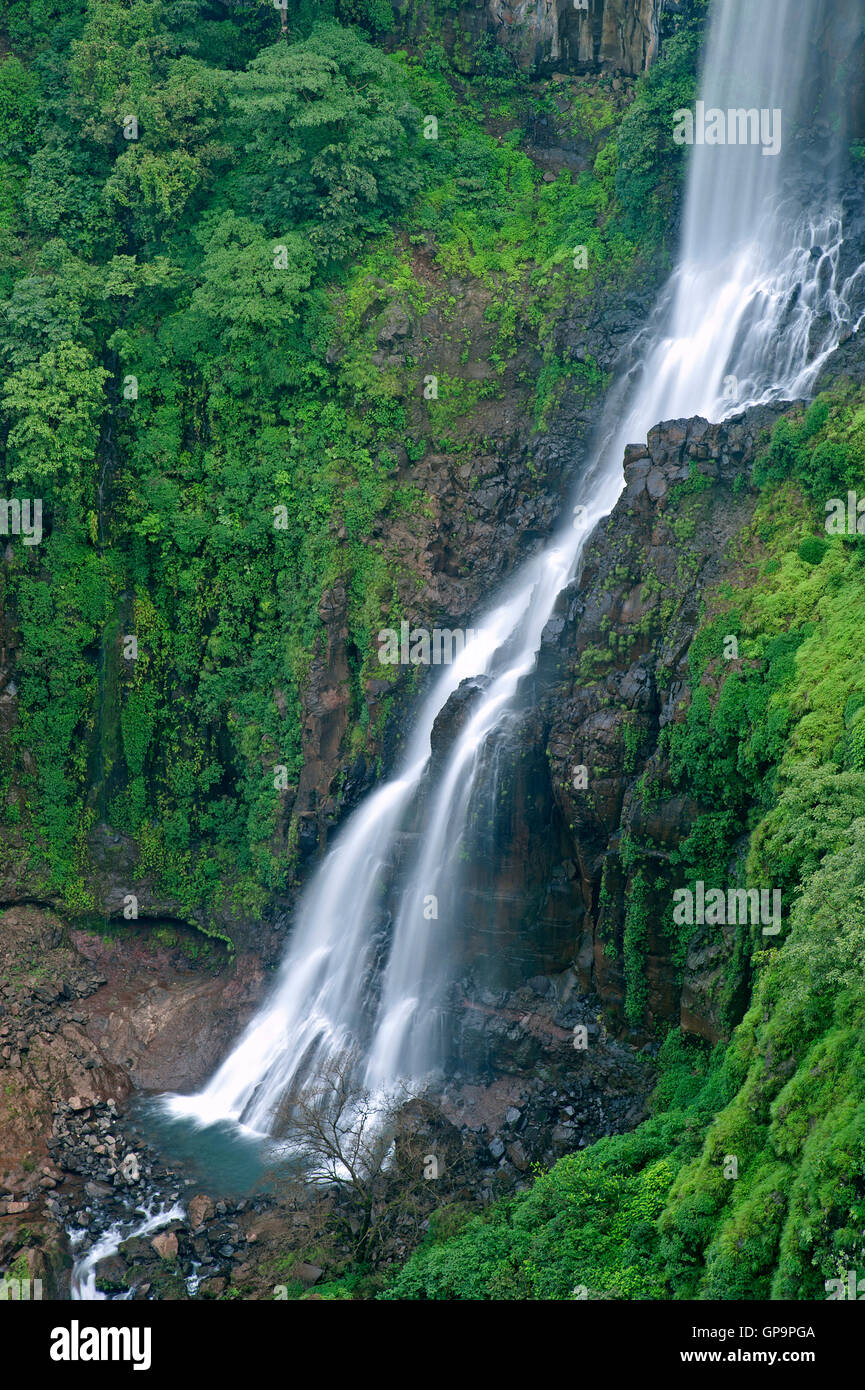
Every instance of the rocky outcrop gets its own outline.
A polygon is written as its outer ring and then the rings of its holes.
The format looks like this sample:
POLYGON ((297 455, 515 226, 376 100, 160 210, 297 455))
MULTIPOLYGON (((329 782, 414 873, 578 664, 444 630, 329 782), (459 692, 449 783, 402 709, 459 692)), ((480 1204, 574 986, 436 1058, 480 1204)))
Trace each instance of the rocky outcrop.
MULTIPOLYGON (((752 515, 756 495, 741 484, 776 410, 764 407, 718 426, 701 419, 664 422, 650 432, 647 444, 629 447, 625 460, 625 491, 586 549, 581 577, 562 596, 544 635, 536 683, 525 712, 508 733, 509 749, 498 748, 496 804, 478 815, 491 829, 475 850, 470 870, 471 900, 461 941, 468 998, 484 1000, 484 990, 511 988, 535 974, 552 975, 573 967, 582 995, 598 997, 604 1016, 626 1029, 623 938, 629 905, 639 886, 624 850, 629 839, 647 847, 660 877, 703 808, 671 786, 658 735, 686 708, 689 653, 705 600, 722 580, 735 578, 736 562, 727 548, 752 515), (663 797, 644 802, 638 784, 642 776, 666 788, 663 797)), ((726 1029, 721 985, 732 942, 694 938, 683 970, 664 927, 670 898, 652 884, 645 907, 646 1029, 670 1021, 714 1041, 726 1029)))
MULTIPOLYGON (((323 634, 316 646, 302 699, 303 713, 302 726, 303 766, 297 787, 288 789, 285 798, 286 811, 296 817, 299 857, 303 862, 318 846, 321 816, 351 719, 351 691, 348 652, 348 616, 345 586, 341 581, 325 592, 319 605, 323 634)), ((366 783, 364 766, 361 770, 361 785, 355 789, 355 795, 360 795, 366 783)), ((289 825, 283 821, 282 832, 289 832, 289 825)))
POLYGON ((634 74, 644 71, 651 63, 657 50, 661 0, 586 0, 577 5, 567 0, 488 0, 486 11, 493 31, 515 55, 522 66, 540 70, 555 67, 576 71, 603 68, 634 74))
MULTIPOLYGON (((193 932, 173 925, 155 929, 134 923, 114 936, 65 927, 52 911, 21 905, 3 912, 0 928, 0 1272, 13 1268, 41 1281, 43 1298, 68 1297, 71 1253, 64 1226, 104 1228, 114 1220, 129 1221, 137 1202, 155 1191, 175 1202, 184 1183, 149 1142, 129 1126, 130 1101, 141 1091, 194 1090, 204 1082, 259 999, 266 980, 257 960, 247 956, 231 964, 218 944, 202 944, 193 932)), ((229 1240, 223 1203, 210 1213, 214 1247, 222 1247, 229 1240)), ((233 1248, 244 1249, 247 1241, 237 1238, 233 1248)))
MULTIPOLYGON (((462 935, 464 977, 450 1000, 454 1049, 441 1110, 472 1158, 471 1200, 484 1202, 529 1180, 531 1167, 640 1122, 654 1074, 654 1027, 668 1021, 714 1042, 728 1027, 720 996, 733 942, 696 935, 680 967, 664 930, 663 895, 650 899, 644 953, 647 996, 640 1027, 626 1019, 623 941, 635 876, 623 846, 629 837, 647 847, 661 876, 701 809, 678 792, 647 804, 637 787, 641 774, 663 784, 669 773, 659 735, 685 709, 689 653, 704 602, 737 568, 726 544, 746 526, 756 502, 746 480, 761 435, 778 413, 766 407, 719 426, 697 420, 664 422, 626 453, 624 493, 588 546, 580 578, 563 594, 545 633, 537 673, 527 685, 525 705, 497 749, 496 805, 481 809, 462 935)), ((20 907, 6 913, 0 935, 7 977, 0 1014, 4 1194, 0 1192, 0 1263, 24 1258, 62 1293, 68 1279, 69 1253, 60 1228, 69 1221, 99 1230, 147 1192, 169 1203, 193 1178, 172 1169, 146 1137, 137 1137, 124 1111, 136 1090, 193 1089, 205 1078, 260 996, 265 976, 253 957, 231 966, 216 948, 202 958, 195 934, 131 923, 122 938, 64 928, 49 912, 20 907)), ((214 1296, 247 1280, 268 1298, 259 1237, 272 1219, 271 1247, 282 1244, 291 1216, 256 1198, 250 1205, 208 1198, 153 1238, 132 1240, 96 1273, 102 1288, 139 1297, 185 1297, 198 1268, 197 1296, 214 1296)), ((434 757, 443 756, 474 707, 483 682, 463 684, 435 722, 434 757)), ((316 719, 343 721, 332 655, 325 651, 314 683, 316 719)), ((327 613, 338 635, 341 609, 336 595, 327 613)))
MULTIPOLYGON (((700 621, 702 603, 722 580, 735 578, 736 563, 727 546, 751 518, 755 495, 733 484, 747 474, 760 437, 778 413, 765 407, 718 426, 700 419, 666 422, 650 431, 647 445, 630 448, 625 459, 626 488, 609 520, 599 529, 587 551, 583 572, 547 635, 547 661, 564 651, 568 683, 549 706, 552 714, 547 744, 555 797, 571 833, 583 918, 575 952, 583 988, 597 990, 605 1004, 621 1018, 625 996, 623 941, 628 904, 636 890, 635 875, 623 850, 627 838, 648 847, 659 874, 692 828, 700 808, 668 784, 668 767, 657 740, 669 722, 682 718, 687 704, 690 646, 700 621), (664 796, 644 801, 637 784, 641 776, 667 788, 664 796)), ((663 926, 670 897, 651 885, 645 905, 646 1024, 670 1021, 714 1039, 724 1028, 709 977, 718 970, 724 947, 694 942, 682 977, 663 926)))
MULTIPOLYGON (((636 75, 648 69, 657 54, 663 0, 496 0, 494 0, 465 0, 453 18, 453 25, 468 55, 481 37, 488 34, 512 54, 521 69, 543 74, 554 70, 577 72, 607 70, 636 75)), ((402 31, 416 38, 424 24, 430 24, 430 5, 392 0, 402 31)))
POLYGON ((605 1135, 632 1129, 646 1114, 646 1099, 654 1081, 655 1043, 645 1044, 641 1053, 610 1036, 596 1006, 584 994, 576 971, 571 968, 556 977, 537 975, 510 992, 479 991, 473 998, 462 993, 454 1002, 453 1019, 454 1052, 452 1062, 454 1081, 444 1094, 444 1111, 482 1136, 500 1174, 516 1177, 524 1168, 519 1159, 548 1163, 605 1135))
MULTIPOLYGON (((53 913, 26 906, 6 910, 0 922, 0 1183, 0 1267, 4 1267, 3 1254, 16 1248, 15 1233, 56 1218, 55 1208, 70 1173, 126 1190, 132 1168, 123 1166, 128 1146, 115 1127, 118 1108, 138 1089, 193 1089, 202 1084, 260 996, 264 976, 254 960, 244 959, 229 968, 223 951, 201 947, 191 931, 184 938, 177 928, 156 933, 130 923, 121 939, 65 928, 53 913)), ((51 1249, 51 1231, 47 1227, 39 1246, 51 1249)))

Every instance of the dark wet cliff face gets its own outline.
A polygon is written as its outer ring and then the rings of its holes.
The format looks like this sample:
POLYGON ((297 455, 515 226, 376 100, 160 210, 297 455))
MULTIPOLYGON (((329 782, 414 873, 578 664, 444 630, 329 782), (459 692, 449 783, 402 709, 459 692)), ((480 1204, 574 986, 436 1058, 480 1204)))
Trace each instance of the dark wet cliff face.
POLYGON ((646 70, 657 51, 662 0, 586 0, 585 4, 575 5, 569 0, 488 0, 481 12, 487 27, 515 56, 520 64, 542 70, 560 69, 575 71, 598 68, 609 68, 636 75, 646 70))
MULTIPOLYGON (((711 426, 704 420, 666 422, 650 431, 647 447, 636 446, 625 460, 626 488, 611 519, 600 528, 587 555, 581 580, 563 615, 557 646, 567 649, 565 682, 553 704, 547 747, 557 803, 571 831, 584 916, 576 953, 581 975, 621 1015, 625 992, 622 949, 626 915, 635 884, 623 851, 628 836, 650 842, 660 873, 693 827, 699 807, 678 794, 646 804, 637 785, 643 778, 667 786, 670 768, 657 743, 662 730, 681 717, 687 704, 690 651, 704 604, 715 586, 734 576, 737 564, 728 547, 750 519, 754 503, 746 484, 759 439, 775 416, 771 410, 757 410, 727 424, 711 426), (588 786, 578 790, 575 768, 585 768, 588 786), (705 489, 687 494, 695 479, 705 480, 705 489)), ((695 954, 682 972, 671 960, 671 944, 664 934, 666 884, 646 912, 647 1025, 669 1020, 710 1037, 719 1035, 720 1020, 700 1002, 706 961, 695 954)))
MULTIPOLYGON (((758 442, 777 412, 761 408, 720 426, 698 420, 666 422, 651 431, 647 446, 635 445, 625 459, 626 490, 587 548, 581 576, 560 598, 557 612, 546 629, 537 674, 527 681, 525 714, 504 731, 495 750, 488 802, 474 810, 472 852, 463 899, 461 944, 468 991, 512 988, 529 978, 575 968, 580 992, 598 995, 606 1014, 626 1030, 623 938, 636 878, 623 851, 630 836, 650 845, 658 870, 644 947, 647 995, 638 1030, 669 1021, 714 1040, 725 1027, 713 986, 726 954, 724 944, 695 941, 683 969, 663 928, 670 891, 662 876, 696 823, 700 805, 668 786, 666 798, 644 802, 640 782, 667 786, 670 770, 658 737, 687 707, 690 650, 706 597, 737 569, 729 545, 751 518, 755 497, 746 485, 758 442)), ((458 721, 462 690, 455 695, 436 726, 442 753, 458 721)))
MULTIPOLYGON (((452 39, 467 49, 486 35, 491 37, 523 68, 538 72, 611 70, 637 75, 646 70, 657 54, 663 0, 581 0, 576 4, 571 0, 466 0, 453 15, 452 39)), ((392 0, 404 31, 416 34, 424 19, 424 5, 392 0)))

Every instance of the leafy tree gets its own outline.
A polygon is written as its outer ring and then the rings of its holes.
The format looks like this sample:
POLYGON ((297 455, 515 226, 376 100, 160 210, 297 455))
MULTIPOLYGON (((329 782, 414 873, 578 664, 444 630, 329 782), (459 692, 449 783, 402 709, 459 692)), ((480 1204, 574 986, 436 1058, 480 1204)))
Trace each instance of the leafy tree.
POLYGON ((214 326, 229 344, 261 333, 273 348, 289 334, 305 305, 305 292, 309 289, 315 268, 314 253, 300 233, 291 232, 277 240, 264 236, 256 223, 229 211, 203 233, 205 255, 201 269, 201 282, 192 299, 192 307, 214 321, 214 326))
POLYGON ((323 25, 302 43, 270 47, 229 83, 238 142, 250 153, 239 184, 249 205, 271 232, 302 225, 321 260, 339 260, 357 249, 361 236, 380 230, 420 187, 419 165, 411 149, 420 136, 420 116, 400 90, 391 62, 352 31, 323 25))
POLYGON ((37 75, 25 67, 16 55, 10 55, 0 65, 0 159, 20 159, 31 152, 38 141, 40 106, 40 85, 37 75))
POLYGON ((10 483, 36 487, 55 480, 67 488, 85 481, 92 486, 92 467, 99 436, 99 421, 106 407, 104 385, 108 375, 85 348, 70 342, 64 342, 42 354, 37 363, 23 367, 9 377, 2 387, 2 409, 9 426, 7 441, 10 465, 7 475, 10 483))

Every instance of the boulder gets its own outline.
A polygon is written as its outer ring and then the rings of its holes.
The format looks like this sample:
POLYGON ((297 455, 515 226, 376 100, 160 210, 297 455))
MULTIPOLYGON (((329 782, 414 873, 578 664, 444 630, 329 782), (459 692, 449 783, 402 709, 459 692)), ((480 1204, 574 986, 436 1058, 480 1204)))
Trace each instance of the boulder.
POLYGON ((139 1162, 137 1156, 134 1152, 130 1152, 125 1157, 119 1167, 119 1173, 123 1180, 128 1183, 134 1183, 139 1181, 140 1177, 140 1171, 139 1162))
POLYGON ((178 1252, 178 1242, 177 1235, 174 1231, 158 1233, 150 1242, 152 1247, 160 1258, 167 1260, 176 1260, 178 1252))
POLYGON ((190 1225, 194 1230, 199 1228, 215 1215, 215 1207, 213 1202, 206 1194, 197 1194, 189 1200, 187 1207, 187 1213, 190 1225))

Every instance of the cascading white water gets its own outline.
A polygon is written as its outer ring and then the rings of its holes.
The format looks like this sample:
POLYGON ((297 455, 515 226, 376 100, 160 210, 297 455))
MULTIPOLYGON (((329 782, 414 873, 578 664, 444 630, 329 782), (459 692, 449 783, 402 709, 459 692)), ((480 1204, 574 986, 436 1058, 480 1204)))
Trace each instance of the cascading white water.
MULTIPOLYGON (((697 144, 691 153, 682 247, 678 265, 659 301, 642 363, 610 394, 595 453, 573 498, 577 525, 565 524, 548 548, 525 565, 454 665, 444 668, 422 706, 402 769, 355 810, 304 895, 276 987, 203 1092, 165 1098, 170 1112, 206 1123, 230 1119, 265 1135, 272 1130, 283 1097, 350 1045, 363 1048, 368 1084, 384 1087, 398 1077, 424 1075, 441 1060, 441 1007, 457 924, 455 867, 489 740, 512 708, 521 680, 532 671, 543 632, 559 592, 574 574, 587 537, 621 494, 623 449, 663 419, 695 416, 719 419, 757 403, 804 396, 844 330, 857 327, 865 267, 841 284, 842 215, 824 186, 813 213, 788 186, 794 128, 804 117, 808 67, 827 0, 715 0, 700 94, 707 107, 781 110, 782 152, 767 156, 758 145, 697 144), (425 787, 432 727, 438 713, 465 677, 488 677, 433 786, 425 787), (399 854, 403 829, 421 791, 429 792, 424 826, 411 859, 399 854), (379 926, 389 887, 398 903, 385 965, 378 964, 379 926), (438 918, 429 920, 422 907, 430 894, 438 899, 438 918)), ((835 20, 861 19, 859 0, 835 0, 835 20)))
MULTIPOLYGON (((89 1248, 85 1254, 75 1259, 70 1280, 70 1301, 98 1301, 106 1299, 106 1295, 96 1288, 96 1270, 99 1263, 115 1253, 124 1241, 152 1234, 175 1220, 182 1220, 185 1215, 184 1209, 178 1202, 168 1208, 162 1207, 157 1211, 139 1208, 144 1220, 127 1227, 119 1222, 111 1226, 89 1248)), ((80 1229, 70 1231, 70 1243, 74 1252, 86 1238, 87 1232, 80 1229)), ((118 1302, 129 1297, 128 1293, 120 1296, 118 1302)))

